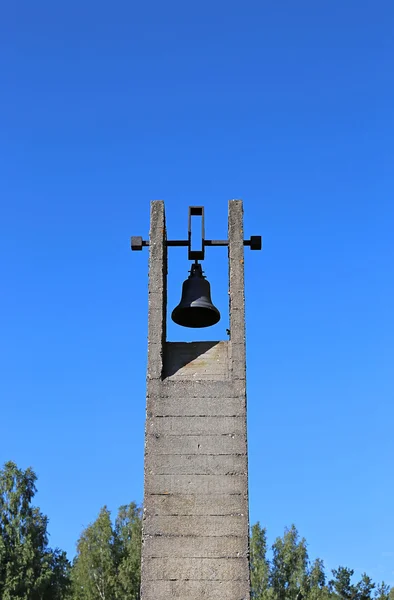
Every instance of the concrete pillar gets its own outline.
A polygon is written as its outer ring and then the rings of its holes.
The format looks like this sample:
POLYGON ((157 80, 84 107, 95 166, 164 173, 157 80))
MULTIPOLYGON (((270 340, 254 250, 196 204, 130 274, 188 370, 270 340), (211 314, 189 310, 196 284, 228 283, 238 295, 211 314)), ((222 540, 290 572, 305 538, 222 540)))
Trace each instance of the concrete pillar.
POLYGON ((243 213, 242 201, 229 201, 229 255, 230 341, 180 343, 166 342, 166 293, 167 257, 164 206, 163 201, 154 201, 151 206, 149 278, 149 304, 147 398, 145 445, 145 471, 141 600, 250 600, 248 492, 246 421, 243 213))

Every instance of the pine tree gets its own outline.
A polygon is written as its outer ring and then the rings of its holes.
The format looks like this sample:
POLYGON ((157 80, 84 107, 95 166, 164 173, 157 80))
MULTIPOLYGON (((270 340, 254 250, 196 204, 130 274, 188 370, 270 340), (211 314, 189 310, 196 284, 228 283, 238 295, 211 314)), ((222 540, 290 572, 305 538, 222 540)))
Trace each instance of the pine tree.
POLYGON ((371 600, 372 596, 372 591, 375 587, 375 585, 370 577, 363 573, 361 581, 356 585, 356 596, 357 600, 371 600))
MULTIPOLYGON (((390 597, 390 586, 386 584, 383 580, 381 583, 377 585, 375 592, 375 600, 391 600, 390 597)), ((393 587, 393 592, 394 592, 394 588, 393 587)), ((393 594, 394 597, 394 593, 393 594)))
POLYGON ((333 569, 332 571, 334 578, 329 582, 330 588, 334 590, 341 600, 355 600, 357 596, 357 590, 355 586, 351 583, 351 579, 354 573, 354 570, 345 567, 339 566, 338 569, 333 569))

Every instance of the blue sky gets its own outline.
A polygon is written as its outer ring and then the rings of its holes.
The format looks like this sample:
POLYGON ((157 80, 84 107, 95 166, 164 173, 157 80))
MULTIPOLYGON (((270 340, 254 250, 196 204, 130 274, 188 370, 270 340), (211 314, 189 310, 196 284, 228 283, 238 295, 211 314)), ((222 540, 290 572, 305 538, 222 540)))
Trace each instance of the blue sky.
MULTIPOLYGON (((394 585, 393 374, 394 336, 393 306, 394 8, 390 1, 208 2, 54 2, 5 2, 0 21, 1 110, 0 115, 1 278, 1 414, 0 463, 13 459, 23 468, 32 465, 39 477, 36 501, 49 517, 50 543, 73 553, 78 535, 106 503, 114 512, 120 504, 142 500, 147 316, 147 252, 131 254, 128 237, 149 234, 149 200, 159 198, 166 202, 169 238, 186 237, 188 205, 205 205, 207 238, 226 238, 228 198, 244 198, 246 235, 263 234, 264 252, 246 252, 250 517, 267 527, 270 542, 293 522, 307 539, 311 558, 322 557, 328 570, 342 564, 394 585)), ((169 340, 224 339, 227 322, 226 250, 208 248, 205 269, 223 320, 208 332, 193 334, 169 323, 169 340)), ((170 249, 169 310, 177 303, 188 266, 185 249, 170 249)))

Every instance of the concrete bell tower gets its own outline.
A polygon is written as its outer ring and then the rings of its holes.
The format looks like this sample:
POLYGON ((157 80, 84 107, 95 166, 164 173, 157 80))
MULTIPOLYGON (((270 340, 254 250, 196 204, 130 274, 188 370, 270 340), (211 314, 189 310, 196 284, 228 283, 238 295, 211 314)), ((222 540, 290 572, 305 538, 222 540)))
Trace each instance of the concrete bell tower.
POLYGON ((203 241, 203 245, 228 245, 230 340, 213 342, 170 342, 166 340, 166 320, 167 248, 171 245, 187 245, 188 242, 172 242, 167 240, 164 201, 152 201, 151 208, 149 243, 132 237, 132 248, 136 250, 149 245, 149 284, 147 406, 146 410, 141 600, 250 600, 248 486, 248 465, 246 419, 245 305, 244 296, 244 244, 256 249, 261 249, 261 238, 254 236, 244 242, 242 200, 231 200, 228 206, 228 241, 203 241))

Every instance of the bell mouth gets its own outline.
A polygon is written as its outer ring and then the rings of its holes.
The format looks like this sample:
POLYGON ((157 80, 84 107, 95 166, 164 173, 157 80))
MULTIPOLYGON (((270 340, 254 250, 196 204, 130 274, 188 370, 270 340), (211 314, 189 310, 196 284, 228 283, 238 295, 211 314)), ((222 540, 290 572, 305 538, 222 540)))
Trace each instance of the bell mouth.
POLYGON ((177 324, 181 326, 193 328, 202 328, 211 326, 219 322, 220 318, 220 313, 216 308, 211 306, 209 307, 197 306, 199 307, 188 306, 190 307, 178 307, 173 310, 172 315, 172 320, 177 324))

